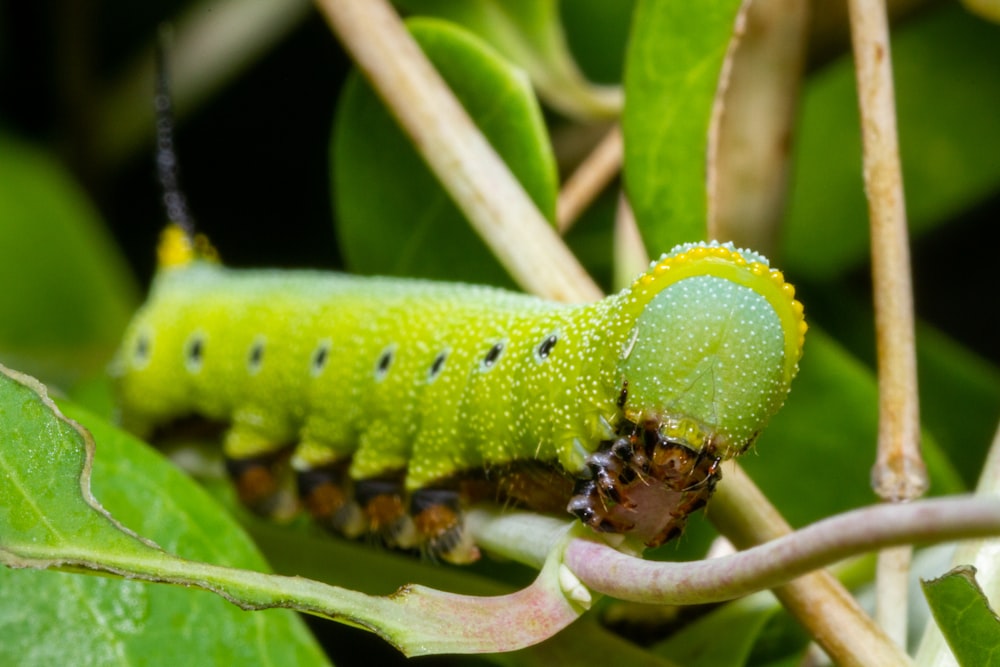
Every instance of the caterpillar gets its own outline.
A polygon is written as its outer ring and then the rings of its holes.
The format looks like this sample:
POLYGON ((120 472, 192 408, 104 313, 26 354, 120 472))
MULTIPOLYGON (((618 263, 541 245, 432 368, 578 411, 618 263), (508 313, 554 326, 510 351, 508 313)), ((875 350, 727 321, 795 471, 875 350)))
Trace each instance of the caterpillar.
POLYGON ((350 537, 374 533, 392 547, 421 550, 436 558, 464 564, 480 557, 463 525, 462 507, 477 500, 500 500, 547 512, 568 512, 596 531, 625 534, 653 547, 679 534, 688 515, 706 503, 720 477, 719 462, 746 450, 784 401, 797 368, 807 327, 792 285, 759 254, 717 242, 680 245, 651 264, 629 287, 596 303, 568 305, 490 287, 303 271, 233 270, 220 264, 208 242, 171 223, 159 247, 159 269, 146 302, 128 328, 113 367, 123 424, 142 435, 191 415, 228 424, 221 446, 242 501, 259 512, 277 514, 290 505, 275 466, 289 460, 302 504, 324 526, 350 537))
POLYGON ((689 515, 707 502, 721 476, 719 462, 745 451, 784 401, 797 370, 807 326, 793 286, 762 255, 715 242, 680 245, 651 264, 628 288, 593 304, 566 305, 492 287, 302 271, 235 270, 224 267, 207 238, 196 233, 178 182, 164 53, 157 51, 157 164, 169 220, 158 247, 158 268, 148 298, 129 325, 112 366, 123 426, 145 437, 191 418, 227 423, 221 448, 242 503, 263 515, 286 516, 303 505, 321 525, 349 537, 374 533, 388 546, 417 550, 453 563, 474 562, 480 553, 464 526, 463 507, 483 499, 510 502, 543 512, 568 512, 598 532, 625 534, 653 547, 678 535, 689 515), (289 493, 282 481, 289 466, 296 477, 297 494, 289 493))

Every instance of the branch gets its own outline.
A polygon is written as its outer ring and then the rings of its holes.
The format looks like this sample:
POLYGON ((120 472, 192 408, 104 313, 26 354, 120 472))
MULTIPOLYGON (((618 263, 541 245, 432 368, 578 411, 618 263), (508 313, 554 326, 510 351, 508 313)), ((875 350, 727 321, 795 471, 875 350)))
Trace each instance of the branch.
POLYGON ((557 225, 560 233, 565 234, 581 214, 604 189, 621 170, 623 158, 623 140, 620 125, 616 124, 606 134, 594 149, 565 182, 559 196, 557 204, 557 225))
MULTIPOLYGON (((864 158, 864 177, 869 206, 879 388, 879 427, 877 459, 872 471, 872 484, 878 496, 893 503, 918 498, 928 489, 927 471, 919 450, 920 433, 912 295, 906 216, 898 143, 887 17, 884 2, 850 0, 849 8, 860 108, 864 158)), ((900 645, 905 645, 908 578, 911 550, 904 549, 887 552, 879 556, 877 595, 877 615, 880 623, 900 645)))
POLYGON ((872 252, 880 397, 879 455, 873 474, 873 483, 880 496, 888 500, 908 500, 921 496, 927 487, 926 470, 919 451, 919 422, 913 326, 913 309, 905 207, 896 131, 891 65, 884 6, 873 12, 871 3, 852 0, 850 4, 855 51, 864 149, 864 173, 871 222, 872 252))

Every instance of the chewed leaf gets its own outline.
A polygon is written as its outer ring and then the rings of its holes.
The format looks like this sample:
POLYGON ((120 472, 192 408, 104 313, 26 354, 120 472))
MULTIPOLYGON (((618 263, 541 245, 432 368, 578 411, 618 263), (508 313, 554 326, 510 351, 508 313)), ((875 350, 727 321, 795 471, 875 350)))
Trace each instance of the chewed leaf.
POLYGON ((1000 620, 975 580, 976 568, 969 566, 958 566, 940 578, 922 582, 923 589, 936 622, 960 665, 967 666, 987 667, 1000 665, 1000 620))
MULTIPOLYGON (((86 480, 91 479, 103 502, 120 517, 164 546, 193 558, 255 569, 268 567, 258 551, 224 510, 169 462, 143 444, 70 405, 70 413, 93 424, 99 456, 91 460, 87 455, 95 446, 87 433, 56 413, 37 382, 12 373, 0 378, 0 563, 36 567, 70 558, 128 557, 130 551, 157 555, 162 552, 122 532, 91 496, 86 480)), ((0 664, 37 665, 68 664, 119 664, 126 657, 138 657, 148 666, 179 664, 194 654, 219 656, 244 664, 325 664, 322 652, 298 615, 281 609, 253 617, 219 597, 185 589, 103 577, 84 577, 58 572, 0 567, 0 637, 0 664)))
POLYGON ((4 429, 3 446, 0 456, 0 559, 9 566, 46 568, 72 564, 85 566, 103 554, 162 554, 157 546, 130 532, 114 520, 89 493, 94 443, 88 432, 62 416, 46 394, 44 387, 32 378, 14 373, 0 367, 4 374, 0 388, 0 413, 4 429))
POLYGON ((246 610, 285 607, 346 622, 373 630, 410 655, 439 652, 477 652, 511 650, 542 641, 573 621, 584 610, 566 598, 559 584, 558 560, 553 558, 533 585, 512 595, 483 598, 448 594, 420 587, 408 587, 389 597, 373 597, 295 577, 285 577, 191 561, 170 554, 116 522, 89 492, 95 442, 87 431, 61 414, 37 381, 0 367, 0 423, 3 429, 0 452, 0 562, 14 568, 85 570, 155 582, 176 584, 213 591, 246 610))

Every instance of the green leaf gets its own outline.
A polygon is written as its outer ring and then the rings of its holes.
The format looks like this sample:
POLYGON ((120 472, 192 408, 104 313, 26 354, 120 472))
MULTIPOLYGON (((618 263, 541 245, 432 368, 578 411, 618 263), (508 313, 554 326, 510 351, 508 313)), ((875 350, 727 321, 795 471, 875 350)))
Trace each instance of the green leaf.
MULTIPOLYGON (((94 440, 86 430, 61 415, 38 382, 0 367, 0 424, 3 428, 0 462, 0 563, 16 568, 82 570, 214 591, 246 610, 290 608, 338 620, 375 631, 409 655, 440 652, 493 652, 529 646, 558 632, 582 614, 584 608, 564 596, 561 583, 559 550, 555 549, 533 585, 506 596, 478 597, 451 594, 411 585, 389 597, 373 597, 307 580, 215 565, 177 557, 119 524, 90 494, 90 481, 93 470, 94 440)), ((164 547, 181 551, 190 532, 214 540, 221 536, 211 523, 200 527, 182 526, 156 538, 164 547)), ((144 508, 157 526, 173 515, 173 507, 163 505, 144 508)), ((118 487, 130 503, 140 489, 134 478, 126 488, 118 487)), ((216 634, 198 626, 198 634, 211 642, 216 634)), ((305 643, 299 650, 314 655, 314 646, 305 643)), ((260 640, 259 629, 248 643, 253 648, 260 640)), ((278 640, 274 650, 282 650, 278 640)))
MULTIPOLYGON (((117 523, 94 504, 85 485, 92 477, 94 488, 109 509, 163 547, 190 558, 265 571, 267 566, 248 537, 197 485, 149 448, 78 409, 69 409, 72 416, 89 421, 99 441, 99 455, 92 462, 85 447, 94 444, 76 425, 61 417, 31 380, 0 374, 0 562, 16 566, 66 560, 95 563, 150 554, 154 558, 168 556, 120 529, 117 523)), ((325 658, 298 616, 282 609, 251 616, 212 593, 130 580, 0 567, 0 637, 0 664, 37 665, 68 664, 102 665, 141 662, 148 665, 177 665, 196 655, 216 664, 324 664, 325 658)))
POLYGON ((623 117, 625 181, 631 204, 648 250, 654 257, 679 243, 706 238, 708 149, 712 115, 728 50, 743 3, 739 0, 708 0, 697 2, 646 0, 638 3, 633 20, 633 31, 627 55, 625 86, 627 100, 623 117))
POLYGON ((636 0, 621 0, 611 3, 601 0, 573 0, 560 4, 563 26, 569 46, 579 67, 590 80, 600 82, 620 82, 623 78, 625 54, 636 0))
POLYGON ((0 294, 0 358, 64 384, 98 371, 111 355, 137 301, 136 289, 120 256, 114 248, 90 202, 61 166, 44 152, 0 130, 0 284, 6 286, 0 294))
POLYGON ((439 17, 453 22, 476 34, 512 62, 525 70, 544 102, 563 114, 583 118, 613 117, 621 110, 621 91, 616 87, 596 86, 587 82, 578 68, 568 47, 560 20, 559 3, 555 0, 468 0, 458 3, 447 0, 406 0, 398 3, 408 11, 418 14, 439 17))
POLYGON ((963 667, 988 667, 1000 665, 1000 620, 976 582, 976 569, 971 566, 958 566, 940 578, 921 582, 933 616, 959 664, 963 667))
MULTIPOLYGON (((920 16, 893 33, 892 48, 900 143, 908 221, 916 235, 944 222, 1000 190, 1000 135, 996 121, 1000 100, 1000 77, 995 76, 1000 58, 1000 28, 971 17, 958 6, 949 4, 920 16)), ((861 146, 853 61, 848 55, 810 79, 803 101, 786 235, 784 241, 785 270, 794 275, 827 278, 859 265, 867 256, 869 246, 868 215, 861 173, 861 146)))
MULTIPOLYGON (((338 231, 347 264, 357 272, 485 282, 513 287, 513 281, 469 225, 369 87, 355 71, 348 82, 340 100, 331 149, 335 210, 339 222, 338 231)), ((415 19, 408 24, 416 40, 547 219, 554 220, 557 180, 554 158, 539 108, 525 80, 509 64, 473 35, 441 20, 415 19)))

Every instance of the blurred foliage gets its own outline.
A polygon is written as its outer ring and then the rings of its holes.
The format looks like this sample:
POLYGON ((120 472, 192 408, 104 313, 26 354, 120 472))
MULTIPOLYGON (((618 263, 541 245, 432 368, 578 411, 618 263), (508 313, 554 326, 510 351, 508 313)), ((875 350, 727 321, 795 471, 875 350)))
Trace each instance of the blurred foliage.
MULTIPOLYGON (((0 14, 0 360, 106 411, 108 391, 101 371, 152 270, 153 247, 162 219, 149 143, 114 159, 102 151, 100 114, 110 91, 132 85, 133 64, 148 51, 159 23, 176 15, 184 2, 61 3, 54 13, 39 3, 6 3, 0 14)), ((902 154, 912 229, 924 441, 936 493, 952 493, 974 485, 1000 411, 1000 332, 989 308, 997 284, 990 233, 1000 211, 1000 78, 1000 29, 951 4, 930 6, 893 27, 902 154)), ((412 186, 420 164, 394 161, 400 154, 358 102, 360 83, 350 78, 350 64, 320 17, 312 13, 260 59, 231 74, 208 99, 179 119, 178 140, 184 187, 200 224, 234 266, 341 266, 342 223, 368 198, 391 205, 394 187, 412 186)), ((779 264, 798 287, 813 329, 790 402, 746 459, 746 467, 782 512, 797 525, 874 499, 867 482, 874 455, 876 411, 871 302, 868 292, 866 215, 850 54, 840 54, 808 72, 792 144, 795 159, 779 264)), ((634 3, 647 16, 653 3, 588 2, 559 3, 564 45, 590 80, 639 90, 624 116, 631 138, 626 171, 640 223, 664 244, 698 235, 710 78, 689 94, 682 117, 666 116, 653 83, 665 84, 663 58, 701 62, 690 49, 725 46, 727 2, 711 2, 716 18, 669 40, 653 20, 630 24, 634 3), (677 189, 666 202, 657 194, 668 179, 677 189), (685 231, 665 227, 683 219, 685 231)), ((126 610, 147 592, 140 584, 0 569, 0 648, 72 646, 93 622, 65 606, 86 601, 126 610)), ((415 580, 461 588, 487 576, 498 586, 522 585, 528 576, 524 569, 486 561, 439 584, 435 568, 299 532, 254 528, 275 567, 358 587, 415 580)), ((720 607, 695 619, 691 610, 651 625, 659 654, 694 664, 700 647, 740 624, 740 641, 713 644, 715 664, 777 664, 801 653, 805 640, 769 600, 756 598, 720 607)), ((571 164, 607 122, 542 107, 543 129, 523 100, 518 128, 498 124, 536 160, 525 177, 547 214, 552 207, 551 159, 571 164)), ((161 511, 176 491, 153 476, 159 465, 143 459, 140 477, 107 469, 94 492, 121 517, 161 511)), ((362 227, 359 252, 345 241, 343 255, 367 252, 364 271, 392 272, 408 252, 424 258, 387 226, 413 214, 390 205, 362 227)), ((605 196, 570 235, 580 258, 603 281, 609 274, 614 196, 605 196)), ((376 640, 324 621, 311 625, 337 663, 355 664, 358 653, 343 646, 361 641, 380 663, 397 657, 376 640)), ((686 537, 654 554, 661 558, 697 558, 714 533, 699 517, 686 537)), ((170 590, 202 615, 218 599, 170 590)), ((49 653, 4 653, 4 662, 42 664, 49 653)), ((98 434, 98 465, 128 467, 134 460, 101 460, 101 421, 88 421, 98 434)), ((554 14, 538 11, 535 33, 552 37, 554 14)), ((122 632, 159 632, 139 617, 122 632)), ((445 276, 441 258, 430 256, 431 267, 407 266, 445 276)), ((256 615, 235 613, 232 623, 254 626, 256 615)), ((497 280, 495 267, 481 272, 464 277, 497 280)), ((439 658, 439 664, 473 663, 484 659, 439 658)), ((201 631, 178 620, 178 633, 201 631)), ((478 40, 472 21, 462 39, 478 40)), ((483 13, 497 9, 486 1, 475 4, 483 13)), ((212 531, 215 541, 241 540, 212 531)), ((122 641, 112 630, 106 645, 122 641)))
POLYGON ((997 648, 1000 643, 1000 620, 976 581, 976 569, 972 567, 958 567, 937 579, 921 582, 933 613, 960 666, 994 667, 1000 664, 1000 653, 997 648))

